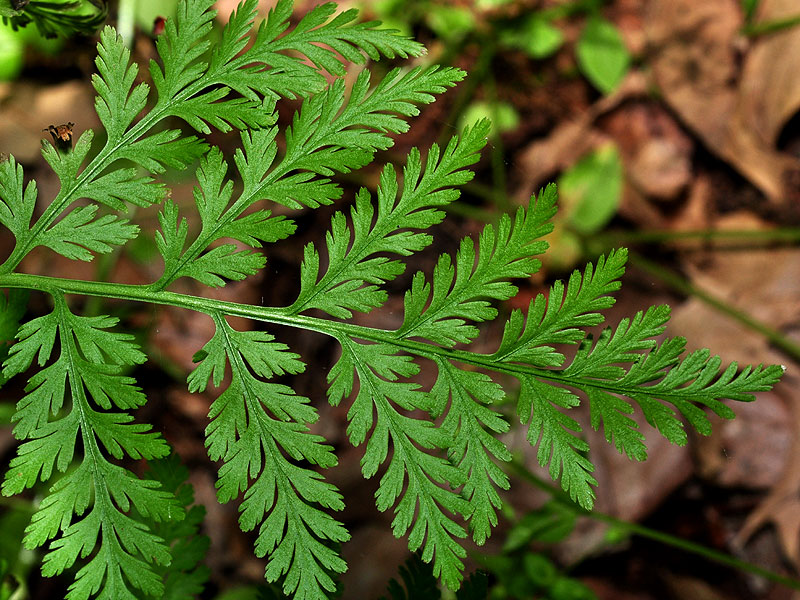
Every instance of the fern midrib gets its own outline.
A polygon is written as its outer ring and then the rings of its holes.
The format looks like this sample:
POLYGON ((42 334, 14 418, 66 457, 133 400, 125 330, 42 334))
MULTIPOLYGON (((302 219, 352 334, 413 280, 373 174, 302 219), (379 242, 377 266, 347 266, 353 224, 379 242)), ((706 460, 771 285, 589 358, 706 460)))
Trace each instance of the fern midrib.
MULTIPOLYGON (((63 352, 67 353, 69 385, 72 392, 73 410, 78 410, 81 435, 84 447, 84 462, 89 458, 92 475, 95 499, 93 508, 99 510, 104 536, 110 519, 106 517, 106 503, 111 501, 108 495, 108 488, 99 462, 104 460, 92 427, 87 416, 87 411, 91 409, 86 398, 83 380, 76 366, 77 358, 77 351, 71 326, 69 333, 64 330, 64 326, 68 321, 71 314, 63 294, 53 294, 59 317, 58 321, 60 342, 63 352)), ((104 543, 100 546, 105 547, 104 543)))
MULTIPOLYGON (((218 328, 222 331, 225 349, 233 371, 239 373, 245 394, 245 405, 248 412, 249 421, 254 419, 261 433, 259 437, 264 457, 261 470, 270 469, 280 472, 280 476, 275 476, 276 487, 283 493, 277 492, 274 501, 274 506, 280 502, 279 498, 291 495, 300 503, 307 504, 306 500, 300 497, 296 489, 289 484, 291 478, 285 471, 284 464, 287 460, 277 445, 278 435, 272 429, 268 420, 264 415, 258 395, 250 386, 246 378, 240 374, 249 372, 240 353, 230 336, 229 327, 221 312, 216 311, 211 315, 218 328)), ((296 530, 302 531, 303 537, 310 535, 307 525, 297 511, 287 511, 287 526, 290 532, 293 526, 296 530)), ((314 561, 317 562, 316 555, 305 546, 301 546, 303 554, 310 554, 314 561)), ((270 555, 275 551, 274 547, 269 553, 270 555)))
MULTIPOLYGON (((488 355, 437 346, 428 343, 396 339, 394 332, 342 322, 301 315, 288 315, 284 308, 263 307, 166 291, 154 291, 146 285, 137 285, 64 279, 45 276, 14 273, 0 276, 0 288, 17 288, 38 290, 53 294, 65 293, 150 303, 184 308, 209 315, 216 311, 229 316, 240 316, 267 323, 309 330, 336 338, 346 337, 390 345, 414 355, 435 361, 437 357, 516 377, 534 377, 568 387, 593 388, 613 394, 635 396, 648 389, 640 386, 622 387, 610 382, 588 378, 568 378, 563 376, 562 371, 537 368, 518 364, 499 364, 488 355)), ((661 392, 657 397, 666 400, 672 398, 685 399, 686 394, 678 392, 661 392)), ((710 394, 693 392, 692 397, 715 398, 710 394)))

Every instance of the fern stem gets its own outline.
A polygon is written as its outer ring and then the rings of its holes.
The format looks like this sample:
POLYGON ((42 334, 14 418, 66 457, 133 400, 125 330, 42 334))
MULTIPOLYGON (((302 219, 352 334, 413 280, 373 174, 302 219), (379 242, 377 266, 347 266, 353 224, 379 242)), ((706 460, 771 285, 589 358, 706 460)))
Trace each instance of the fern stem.
POLYGON ((630 253, 630 263, 642 269, 660 279, 674 289, 687 295, 696 297, 712 307, 763 336, 772 344, 795 360, 800 360, 800 345, 795 343, 779 331, 772 328, 739 309, 707 292, 689 282, 684 278, 653 262, 636 253, 630 253))
MULTIPOLYGON (((575 386, 585 390, 592 388, 614 394, 621 394, 633 397, 639 392, 639 388, 622 386, 618 381, 576 376, 565 376, 561 370, 532 367, 528 365, 497 362, 489 355, 448 348, 402 338, 396 332, 327 319, 294 314, 285 308, 263 307, 166 291, 153 290, 151 286, 64 279, 38 275, 13 273, 5 275, 0 274, 0 288, 18 288, 42 291, 52 294, 75 294, 174 306, 208 314, 216 311, 229 316, 239 316, 267 323, 314 331, 340 340, 344 337, 377 343, 388 343, 418 357, 433 360, 439 357, 498 373, 503 373, 517 377, 530 376, 567 386, 575 386)), ((673 394, 666 391, 659 396, 668 402, 673 394)), ((674 394, 680 400, 684 396, 679 391, 674 394)))
POLYGON ((741 30, 742 34, 749 37, 756 37, 768 34, 773 34, 800 25, 800 14, 791 16, 757 23, 752 23, 744 25, 741 30))
POLYGON ((731 555, 685 539, 604 513, 597 511, 588 511, 571 501, 568 495, 559 488, 538 477, 516 458, 509 463, 512 470, 525 481, 546 492, 559 502, 566 504, 573 510, 592 519, 609 524, 630 534, 646 538, 691 554, 697 555, 709 560, 740 571, 758 576, 791 589, 800 590, 800 580, 780 574, 760 566, 737 558, 731 555))

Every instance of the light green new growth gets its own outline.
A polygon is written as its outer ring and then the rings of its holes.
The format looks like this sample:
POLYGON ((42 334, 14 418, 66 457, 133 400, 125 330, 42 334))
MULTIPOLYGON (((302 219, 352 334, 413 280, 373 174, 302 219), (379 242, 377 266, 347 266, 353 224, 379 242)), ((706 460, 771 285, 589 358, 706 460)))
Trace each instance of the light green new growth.
POLYGON ((334 16, 335 4, 319 5, 290 30, 291 3, 281 0, 251 36, 257 0, 244 1, 211 47, 212 0, 184 0, 157 43, 160 60, 149 65, 153 88, 138 81, 138 68, 113 28, 101 32, 93 84, 106 143, 93 144, 93 131, 83 131, 71 152, 61 152, 45 141, 43 154, 62 183, 58 193, 36 217, 37 189, 13 157, 0 164, 0 221, 17 243, 0 268, 1 332, 17 338, 3 363, 1 381, 26 372, 37 363, 15 415, 14 435, 22 442, 2 484, 3 495, 17 494, 41 481, 52 483, 26 533, 27 548, 48 545, 42 572, 53 576, 80 562, 68 600, 191 597, 206 575, 191 568, 203 549, 179 537, 195 535, 200 515, 191 509, 184 528, 174 528, 192 502, 165 466, 146 479, 129 471, 130 459, 160 460, 171 452, 162 437, 129 414, 147 400, 129 373, 147 358, 114 318, 81 316, 67 303, 67 295, 97 296, 187 308, 212 317, 217 333, 196 355, 188 390, 221 389, 210 410, 206 441, 210 460, 222 461, 217 486, 221 503, 242 496, 240 527, 257 531, 256 554, 266 559, 265 576, 297 599, 325 598, 346 566, 337 549, 350 535, 334 515, 345 503, 323 472, 338 461, 331 446, 308 428, 319 418, 310 401, 272 378, 306 370, 301 358, 267 332, 234 330, 226 317, 235 316, 319 332, 337 339, 342 353, 327 375, 329 403, 350 402, 347 434, 353 445, 365 447, 361 467, 366 478, 382 473, 375 501, 380 510, 394 509, 393 533, 407 538, 451 590, 461 583, 466 536, 483 544, 496 524, 510 451, 498 438, 510 425, 496 407, 507 395, 498 381, 519 380, 516 410, 541 463, 581 507, 592 507, 595 481, 581 428, 569 411, 583 401, 591 406, 591 425, 631 459, 646 458, 645 438, 629 415, 637 408, 670 442, 686 443, 682 418, 703 434, 710 432, 705 407, 728 419, 734 414, 721 400, 747 401, 778 382, 781 367, 720 368, 720 359, 703 350, 683 357, 684 339, 661 339, 670 312, 666 306, 649 308, 591 340, 581 328, 599 325, 623 274, 626 251, 614 251, 508 316, 499 348, 491 354, 468 350, 482 323, 498 317, 497 303, 517 294, 513 282, 537 272, 556 207, 555 186, 546 187, 529 205, 485 228, 477 240, 464 239, 454 258, 441 256, 432 274, 416 273, 406 294, 402 324, 396 331, 347 323, 354 312, 368 313, 386 302, 385 284, 405 271, 403 260, 431 244, 430 228, 441 222, 485 144, 489 124, 481 121, 441 147, 410 151, 402 176, 387 165, 374 196, 362 188, 349 211, 335 212, 324 248, 305 247, 297 299, 288 307, 252 306, 175 293, 166 288, 184 276, 213 287, 256 274, 267 263, 261 247, 292 235, 293 220, 269 211, 272 202, 294 210, 341 202, 342 191, 331 177, 365 166, 409 126, 406 120, 465 76, 459 69, 428 66, 392 70, 375 83, 365 69, 346 88, 344 64, 424 54, 421 45, 374 23, 357 23, 352 10, 334 16), (150 285, 128 285, 29 275, 18 271, 22 260, 38 246, 84 262, 119 247, 141 232, 121 214, 130 206, 161 205, 159 231, 152 234, 164 263, 163 275, 150 285), (194 196, 197 216, 185 216, 156 177, 167 168, 183 169, 199 160, 194 196), (230 165, 219 149, 173 127, 177 117, 199 132, 239 130, 242 143, 230 165), (17 289, 46 292, 53 311, 18 326, 28 297, 17 289), (279 128, 276 105, 280 97, 302 100, 290 127, 279 128), (438 370, 433 389, 423 389, 414 377, 424 367, 438 370), (571 361, 555 348, 565 344, 581 344, 571 361))

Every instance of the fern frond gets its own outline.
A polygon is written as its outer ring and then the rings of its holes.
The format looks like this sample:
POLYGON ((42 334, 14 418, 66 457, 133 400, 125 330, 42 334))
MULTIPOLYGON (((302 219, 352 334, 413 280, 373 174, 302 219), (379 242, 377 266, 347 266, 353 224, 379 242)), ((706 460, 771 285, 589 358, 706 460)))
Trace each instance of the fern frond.
POLYGON ((31 549, 53 540, 44 558, 43 574, 57 575, 97 549, 94 558, 79 570, 67 596, 68 600, 84 600, 99 592, 99 598, 136 598, 130 586, 155 596, 164 589, 151 564, 169 564, 170 555, 162 539, 150 532, 147 526, 127 514, 134 506, 140 515, 160 521, 183 513, 171 494, 160 489, 157 482, 139 479, 128 471, 108 461, 105 456, 156 459, 169 453, 164 440, 147 425, 131 423, 132 416, 124 412, 112 412, 114 407, 123 410, 144 405, 145 398, 132 379, 121 374, 122 367, 143 362, 145 357, 131 341, 132 336, 108 331, 117 321, 108 317, 79 317, 70 312, 62 296, 57 296, 54 312, 22 325, 2 370, 6 378, 26 370, 35 359, 41 367, 49 361, 57 339, 60 352, 56 360, 33 376, 15 417, 15 437, 24 441, 3 480, 2 491, 5 495, 15 494, 52 475, 54 468, 65 473, 75 457, 75 447, 80 437, 84 452, 77 467, 57 481, 41 504, 26 532, 25 545, 31 549))
POLYGON ((430 393, 432 404, 431 411, 434 417, 444 414, 449 400, 449 407, 441 427, 454 442, 448 449, 449 460, 461 471, 459 479, 465 481, 461 494, 469 503, 469 509, 466 515, 475 542, 480 545, 485 543, 498 521, 496 511, 502 505, 497 489, 507 490, 510 486, 509 479, 503 469, 494 461, 507 462, 511 460, 511 453, 495 436, 509 431, 509 424, 502 416, 492 409, 491 405, 501 402, 505 396, 503 388, 482 373, 459 369, 447 360, 439 359, 437 363, 439 375, 430 393))
POLYGON ((390 444, 394 451, 376 493, 376 505, 382 512, 395 505, 395 517, 392 522, 393 535, 400 537, 409 532, 409 550, 415 551, 421 548, 424 562, 433 561, 434 574, 452 589, 457 589, 462 578, 463 562, 466 552, 457 540, 466 537, 466 531, 452 517, 466 517, 470 510, 467 502, 450 487, 463 484, 461 472, 435 451, 449 448, 451 442, 447 432, 427 420, 409 417, 395 407, 408 411, 424 405, 425 394, 414 383, 398 381, 398 377, 410 377, 418 372, 418 366, 389 345, 363 345, 348 339, 340 339, 342 355, 329 374, 329 400, 336 404, 352 390, 355 377, 359 380, 359 390, 348 413, 348 437, 354 445, 359 446, 371 431, 361 463, 363 476, 371 478, 388 458, 390 444), (377 416, 373 423, 373 411, 377 416))
POLYGON ((352 234, 343 213, 335 213, 331 229, 326 237, 329 267, 323 275, 319 276, 319 255, 312 245, 306 246, 300 278, 301 288, 298 298, 287 310, 294 314, 313 308, 321 309, 336 317, 349 318, 354 310, 367 312, 385 302, 386 294, 379 286, 401 274, 405 268, 401 262, 376 254, 389 253, 407 256, 427 246, 433 240, 430 236, 415 230, 425 229, 440 222, 445 213, 437 209, 457 199, 459 192, 451 187, 468 181, 472 175, 464 169, 477 159, 477 153, 485 143, 489 123, 484 121, 464 131, 461 137, 454 137, 442 153, 436 144, 429 151, 424 172, 419 150, 410 152, 404 172, 403 187, 398 196, 398 185, 394 169, 388 166, 383 171, 378 190, 377 215, 368 192, 363 188, 356 197, 356 203, 351 211, 352 234))
POLYGON ((344 572, 346 564, 326 543, 347 541, 349 535, 342 525, 322 509, 342 510, 341 495, 316 472, 293 463, 302 459, 325 469, 336 464, 336 457, 321 437, 308 433, 308 424, 316 421, 317 415, 306 399, 295 395, 292 389, 266 380, 277 374, 302 372, 304 365, 285 346, 274 342, 272 336, 257 332, 240 332, 231 328, 222 316, 216 315, 217 332, 197 357, 199 365, 189 376, 189 390, 204 391, 210 378, 216 386, 220 384, 227 364, 232 372, 231 382, 210 408, 211 422, 207 430, 207 443, 210 459, 223 461, 217 486, 219 501, 226 502, 246 491, 241 507, 240 523, 245 532, 258 527, 256 555, 268 557, 265 575, 269 582, 284 576, 284 591, 298 598, 323 598, 336 587, 329 573, 344 572))
MULTIPOLYGON (((233 201, 227 187, 212 192, 216 197, 213 202, 205 202, 219 215, 212 227, 205 218, 203 229, 190 247, 184 250, 185 237, 161 253, 165 258, 165 273, 153 287, 161 289, 182 276, 189 276, 209 285, 223 285, 219 275, 239 280, 264 266, 260 257, 247 251, 236 252, 232 246, 223 246, 207 251, 208 246, 222 237, 240 238, 230 233, 236 230, 235 221, 258 200, 270 199, 294 208, 300 208, 303 202, 312 208, 331 201, 341 193, 328 179, 317 179, 314 174, 330 175, 362 166, 371 160, 375 150, 388 148, 392 143, 387 134, 405 131, 407 124, 393 112, 406 117, 417 113, 413 102, 428 102, 461 77, 462 73, 454 69, 431 68, 423 70, 417 69, 403 76, 397 71, 390 72, 374 91, 369 92, 369 78, 366 72, 359 77, 345 102, 343 81, 339 80, 324 92, 308 100, 296 115, 292 127, 286 133, 287 150, 282 160, 274 165, 277 153, 276 128, 242 134, 243 150, 236 153, 235 160, 245 184, 242 194, 233 201), (246 256, 249 263, 246 268, 238 270, 224 266, 243 261, 246 256), (209 269, 218 264, 221 268, 209 276, 209 269)), ((202 163, 197 175, 202 184, 212 179, 221 185, 228 165, 216 151, 202 163)), ((177 224, 174 208, 168 206, 160 219, 170 227, 177 224)), ((294 227, 285 223, 280 235, 292 233, 294 227)), ((175 238, 171 233, 163 232, 160 239, 175 238)), ((263 239, 273 238, 274 234, 266 234, 263 239)), ((208 197, 206 190, 200 189, 204 197, 208 197)))
POLYGON ((538 200, 527 211, 519 208, 513 226, 507 214, 500 219, 497 231, 490 225, 485 228, 480 237, 477 256, 471 238, 462 240, 454 266, 448 255, 441 255, 434 271, 432 287, 427 284, 423 272, 415 274, 411 290, 406 294, 404 321, 398 332, 399 338, 422 337, 449 348, 458 343, 465 343, 477 336, 478 330, 466 321, 477 323, 494 319, 497 312, 486 299, 506 300, 516 295, 517 289, 509 280, 529 277, 539 269, 541 263, 533 257, 544 252, 548 245, 539 239, 553 230, 549 220, 555 215, 556 187, 551 185, 540 193, 538 200))
POLYGON ((682 359, 686 341, 681 338, 657 343, 669 318, 669 307, 658 306, 621 321, 615 330, 607 329, 594 341, 586 338, 569 365, 557 371, 566 358, 551 344, 574 344, 584 339, 584 333, 576 326, 593 326, 602 322, 602 315, 596 311, 609 307, 614 302, 609 294, 618 289, 627 254, 623 249, 599 258, 596 268, 590 263, 583 274, 574 271, 566 287, 560 281, 553 285, 548 298, 541 293, 530 304, 526 320, 521 311, 514 311, 507 321, 499 350, 489 357, 493 368, 520 366, 529 367, 525 375, 517 375, 522 383, 518 408, 521 421, 529 424, 528 441, 539 446, 537 458, 541 466, 550 465, 550 475, 584 508, 592 507, 596 481, 591 475, 593 467, 585 455, 589 446, 579 435, 582 427, 565 412, 581 403, 580 397, 567 389, 579 391, 588 400, 591 411, 591 426, 595 429, 603 428, 606 440, 631 459, 644 460, 647 455, 643 435, 637 423, 629 416, 638 406, 650 424, 654 426, 672 443, 686 444, 684 425, 666 404, 672 404, 698 432, 708 435, 710 428, 707 416, 696 404, 708 407, 720 416, 732 419, 733 411, 720 401, 724 399, 744 401, 753 399, 752 393, 776 384, 783 370, 777 366, 748 368, 738 375, 735 362, 720 374, 720 359, 709 357, 708 351, 695 352, 682 359))
POLYGON ((497 351, 480 353, 469 346, 517 292, 517 283, 537 272, 556 203, 556 188, 548 186, 526 206, 484 228, 477 240, 463 239, 454 257, 441 255, 432 273, 415 273, 405 297, 403 321, 396 330, 347 322, 355 312, 369 313, 387 301, 385 286, 405 271, 407 259, 432 243, 431 231, 471 177, 490 127, 484 120, 427 153, 412 149, 402 173, 385 166, 375 194, 359 190, 349 212, 335 212, 323 247, 307 244, 299 270, 300 294, 288 307, 255 306, 165 290, 183 276, 212 287, 257 274, 266 264, 265 246, 295 233, 288 211, 316 209, 343 198, 334 176, 365 166, 409 127, 409 119, 466 75, 461 70, 434 66, 394 69, 375 82, 364 68, 345 85, 345 63, 422 55, 423 46, 374 23, 357 23, 353 10, 335 14, 335 3, 315 7, 291 29, 291 3, 281 0, 251 36, 258 2, 244 0, 212 45, 213 0, 182 0, 156 44, 160 58, 150 63, 153 95, 116 31, 106 28, 98 44, 95 106, 105 135, 77 131, 74 149, 44 141, 42 153, 61 184, 55 198, 43 198, 13 156, 0 162, 0 223, 14 238, 16 246, 0 267, 0 335, 1 381, 32 371, 13 418, 15 436, 21 443, 4 476, 2 494, 17 494, 46 481, 49 486, 23 540, 30 549, 48 544, 42 571, 50 576, 79 565, 67 599, 190 598, 200 593, 207 571, 198 565, 207 544, 197 533, 202 515, 184 484, 185 474, 160 436, 130 414, 147 401, 132 375, 146 357, 113 317, 80 316, 68 307, 67 297, 92 296, 184 308, 212 318, 216 333, 195 356, 196 367, 187 378, 191 393, 217 387, 205 435, 209 458, 221 462, 216 493, 222 503, 241 498, 240 527, 256 531, 255 552, 266 559, 265 576, 295 598, 322 600, 336 589, 336 579, 347 567, 337 548, 350 534, 333 515, 345 507, 341 495, 322 475, 338 461, 332 447, 311 428, 319 416, 310 401, 276 378, 306 373, 303 360, 268 332, 235 329, 227 319, 237 317, 329 335, 342 349, 327 377, 327 398, 333 406, 349 400, 347 438, 365 449, 360 468, 367 479, 382 472, 375 496, 378 510, 394 509, 392 528, 452 591, 461 585, 466 536, 483 545, 497 522, 510 454, 501 437, 511 427, 502 405, 513 404, 538 460, 576 503, 591 509, 597 484, 583 425, 598 429, 623 454, 640 461, 648 455, 644 435, 632 414, 637 412, 674 444, 686 443, 685 422, 704 435, 710 431, 709 411, 730 419, 728 400, 745 401, 778 383, 782 367, 727 365, 706 350, 685 354, 685 339, 664 339, 668 307, 646 309, 593 337, 583 329, 601 325, 624 273, 626 250, 614 250, 507 316, 497 351), (140 233, 124 211, 159 204, 159 230, 152 234, 165 269, 153 284, 127 284, 20 273, 21 262, 37 246, 83 262, 124 245, 140 233), (195 165, 194 206, 172 201, 159 174, 195 165), (221 150, 167 122, 177 117, 201 134, 239 130, 241 145, 228 161, 221 150), (52 312, 24 321, 26 292, 34 290, 53 301, 52 312), (290 126, 278 119, 279 98, 299 98, 290 126), (152 469, 142 479, 120 463, 147 460, 152 469), (437 369, 431 389, 422 387, 421 367, 437 369), (581 424, 572 409, 588 402, 589 423, 581 424))
MULTIPOLYGON (((337 6, 332 2, 318 5, 308 13, 292 31, 286 32, 291 11, 291 1, 280 0, 259 28, 253 45, 252 56, 262 63, 271 67, 266 74, 261 73, 263 82, 259 84, 250 83, 249 87, 256 89, 258 85, 286 97, 304 96, 317 92, 324 87, 325 79, 319 71, 323 70, 335 76, 344 75, 344 61, 360 64, 365 62, 367 58, 378 60, 381 55, 390 58, 422 55, 425 51, 422 45, 394 31, 377 27, 378 23, 354 23, 357 11, 350 9, 329 20, 337 6), (313 67, 296 59, 286 51, 296 53, 306 58, 313 67)), ((265 93, 265 89, 261 87, 260 92, 265 93)))

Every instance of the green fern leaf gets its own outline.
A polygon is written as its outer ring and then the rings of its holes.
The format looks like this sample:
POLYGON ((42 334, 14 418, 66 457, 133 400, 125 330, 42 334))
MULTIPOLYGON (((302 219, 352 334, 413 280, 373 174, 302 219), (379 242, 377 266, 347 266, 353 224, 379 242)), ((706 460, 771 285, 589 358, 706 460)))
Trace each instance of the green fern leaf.
POLYGON ((180 130, 163 130, 127 144, 116 151, 118 158, 132 161, 152 173, 163 173, 167 167, 182 170, 200 158, 207 151, 208 145, 193 136, 181 137, 180 130))
POLYGON ((292 314, 313 308, 321 309, 336 317, 349 318, 353 310, 368 311, 382 304, 386 296, 378 286, 393 279, 405 270, 401 262, 375 254, 387 252, 407 256, 427 246, 432 241, 429 235, 408 230, 427 228, 441 221, 444 215, 438 208, 458 198, 458 192, 450 187, 469 181, 471 174, 463 170, 476 160, 478 151, 484 146, 489 122, 481 122, 471 129, 466 129, 460 138, 453 138, 441 155, 438 146, 431 147, 424 174, 419 151, 411 151, 404 173, 404 184, 399 196, 396 175, 391 167, 384 169, 378 191, 378 208, 376 217, 368 192, 362 189, 351 212, 353 227, 352 235, 342 212, 334 215, 331 230, 327 236, 329 263, 328 271, 319 278, 319 256, 312 246, 306 247, 301 272, 301 289, 298 298, 288 310, 292 314))
POLYGON ((239 332, 231 328, 223 318, 218 316, 216 334, 197 357, 201 361, 188 379, 191 391, 204 390, 210 377, 217 386, 222 379, 226 361, 232 370, 232 382, 213 404, 210 412, 211 422, 207 431, 207 442, 210 459, 223 461, 217 488, 220 501, 227 502, 246 490, 239 523, 246 532, 260 526, 255 550, 258 556, 268 556, 266 579, 272 582, 284 575, 284 591, 299 598, 325 598, 325 592, 336 588, 329 572, 344 572, 345 563, 325 542, 344 542, 349 536, 343 526, 319 507, 341 511, 343 505, 340 494, 316 472, 293 464, 290 460, 305 460, 325 468, 335 465, 336 457, 320 437, 308 433, 308 424, 316 421, 317 415, 304 398, 294 395, 292 389, 264 380, 284 372, 298 373, 305 367, 283 345, 273 342, 271 336, 254 332, 239 332))
POLYGON ((149 86, 143 82, 133 87, 138 73, 138 65, 130 63, 130 52, 122 39, 113 28, 107 26, 101 33, 96 64, 99 72, 92 77, 93 85, 98 94, 95 103, 96 111, 110 139, 114 142, 118 142, 145 106, 149 92, 149 86))
POLYGON ((461 581, 462 560, 467 553, 457 540, 466 536, 466 532, 450 515, 465 517, 469 514, 468 504, 461 496, 442 484, 457 486, 464 484, 461 472, 435 453, 450 446, 450 439, 446 432, 429 421, 408 417, 397 409, 413 410, 424 404, 425 394, 413 383, 398 381, 398 377, 408 377, 417 373, 418 367, 405 356, 397 355, 396 350, 387 345, 363 345, 341 338, 342 357, 328 375, 333 384, 329 389, 329 397, 334 404, 340 400, 332 395, 343 393, 352 388, 354 372, 360 383, 359 390, 348 413, 348 436, 354 445, 360 445, 371 431, 362 462, 362 472, 366 478, 372 477, 387 459, 390 441, 394 451, 376 494, 376 506, 383 512, 396 503, 392 525, 394 536, 399 537, 409 532, 409 549, 414 552, 422 547, 422 557, 427 563, 434 559, 434 574, 455 590, 461 581), (373 413, 378 415, 373 424, 373 413))
POLYGON ((169 453, 163 439, 146 425, 131 424, 131 415, 94 409, 89 399, 104 410, 138 407, 146 401, 132 379, 120 374, 122 366, 143 362, 144 356, 131 341, 132 336, 107 331, 117 322, 109 317, 78 317, 67 310, 63 297, 58 296, 54 312, 23 325, 4 365, 5 377, 25 371, 34 359, 43 366, 53 353, 56 339, 60 342, 58 359, 30 379, 27 395, 20 403, 14 434, 24 441, 1 486, 4 494, 13 494, 33 485, 39 477, 49 479, 55 467, 64 473, 71 464, 79 435, 87 454, 76 469, 58 481, 43 501, 26 532, 25 545, 31 549, 53 540, 44 559, 43 574, 50 575, 61 573, 79 558, 92 552, 100 541, 95 557, 79 571, 67 597, 71 600, 84 600, 100 591, 100 597, 134 598, 130 585, 149 594, 159 594, 163 588, 147 560, 166 565, 170 556, 161 539, 150 532, 147 527, 126 514, 134 505, 140 514, 161 521, 171 513, 182 513, 171 494, 159 490, 157 482, 141 480, 105 459, 101 448, 116 458, 159 458, 169 453), (70 405, 62 405, 66 395, 70 405))
POLYGON ((405 271, 407 259, 432 243, 431 228, 441 222, 485 144, 489 125, 480 121, 442 147, 410 151, 402 176, 389 165, 381 173, 377 192, 358 191, 351 209, 335 211, 324 245, 304 247, 298 298, 289 306, 266 308, 165 290, 183 276, 214 288, 263 270, 269 245, 295 232, 289 211, 313 210, 343 199, 334 177, 365 166, 409 127, 409 119, 466 75, 458 69, 429 66, 390 70, 377 81, 365 69, 345 83, 346 64, 424 54, 423 46, 374 23, 357 23, 354 10, 336 14, 335 3, 319 5, 290 28, 291 4, 281 0, 253 33, 257 0, 245 0, 213 42, 213 0, 183 0, 155 43, 160 57, 149 64, 153 90, 137 81, 139 69, 113 28, 101 32, 93 84, 102 136, 83 130, 71 150, 45 141, 41 153, 61 183, 54 198, 41 198, 13 157, 0 162, 0 222, 16 243, 0 269, 0 333, 1 382, 31 370, 13 420, 19 448, 4 475, 2 493, 10 496, 47 481, 48 487, 23 541, 31 550, 47 544, 42 572, 52 576, 78 565, 67 599, 188 598, 199 594, 207 571, 197 566, 208 543, 197 533, 202 511, 192 505, 184 474, 161 437, 129 414, 147 401, 132 375, 146 357, 113 317, 82 317, 69 308, 67 298, 91 296, 185 308, 213 318, 216 333, 198 353, 187 384, 192 393, 217 388, 205 437, 209 458, 220 463, 217 494, 222 503, 241 498, 240 527, 256 531, 255 552, 266 559, 265 576, 295 598, 322 599, 335 592, 338 575, 347 567, 337 548, 350 534, 333 515, 345 506, 338 491, 322 474, 338 461, 331 446, 311 429, 319 414, 308 400, 276 378, 305 372, 301 358, 267 332, 234 330, 228 317, 254 318, 269 327, 296 328, 329 335, 342 351, 327 375, 329 403, 349 401, 347 438, 365 449, 360 468, 367 479, 382 472, 375 496, 379 510, 393 510, 392 528, 451 591, 461 584, 467 534, 482 545, 497 523, 510 452, 500 438, 511 427, 498 406, 510 396, 538 460, 576 503, 590 509, 597 484, 583 427, 601 428, 607 441, 633 460, 648 454, 635 412, 674 444, 686 443, 685 422, 704 435, 710 431, 709 412, 732 418, 727 400, 746 401, 777 383, 783 368, 726 366, 707 350, 685 354, 685 339, 661 339, 670 313, 665 306, 644 310, 591 338, 582 329, 601 325, 625 270, 626 251, 615 250, 508 315, 497 351, 481 353, 470 347, 483 325, 501 314, 497 305, 517 294, 517 282, 537 271, 556 204, 555 187, 547 187, 513 216, 501 216, 475 239, 463 239, 455 256, 441 256, 432 273, 415 273, 405 297, 403 322, 394 330, 348 322, 355 312, 371 313, 387 301, 386 285, 405 271), (84 262, 134 239, 140 230, 123 215, 128 207, 160 205, 159 230, 152 234, 165 271, 153 284, 128 284, 29 274, 19 271, 30 251, 39 246, 84 262), (159 174, 195 165, 194 206, 171 200, 159 174), (239 130, 240 146, 229 161, 219 149, 166 121, 178 118, 202 134, 239 130), (52 300, 52 312, 24 322, 24 292, 31 289, 52 300), (277 118, 280 98, 298 99, 289 127, 277 118), (154 471, 141 478, 118 463, 148 460, 154 471), (421 368, 437 368, 435 384, 424 389, 421 368), (589 403, 588 424, 573 416, 580 403, 589 403))
POLYGON ((0 162, 0 223, 10 231, 16 239, 26 238, 29 230, 31 218, 36 205, 37 193, 37 184, 33 181, 24 186, 24 176, 22 166, 11 156, 8 160, 0 162))
POLYGON ((129 223, 126 219, 120 219, 114 215, 105 215, 93 220, 98 208, 95 204, 82 207, 78 207, 65 215, 63 219, 51 227, 40 236, 41 244, 66 257, 75 260, 91 261, 93 257, 92 252, 99 253, 109 253, 115 245, 121 245, 137 236, 139 230, 137 226, 129 223))
POLYGON ((496 231, 491 225, 485 228, 480 238, 476 265, 476 252, 471 239, 464 238, 453 266, 448 255, 441 256, 433 275, 433 286, 427 286, 423 273, 417 273, 405 300, 405 315, 403 324, 398 331, 398 337, 422 337, 442 345, 451 347, 457 343, 466 343, 478 335, 477 327, 466 324, 468 320, 477 323, 495 318, 498 312, 485 299, 506 300, 516 295, 517 289, 508 280, 529 277, 538 270, 541 264, 534 256, 545 251, 548 244, 538 239, 552 231, 552 226, 549 222, 555 212, 556 191, 552 185, 541 193, 532 211, 518 210, 514 224, 504 214, 496 231))
POLYGON ((211 9, 214 0, 186 0, 178 5, 175 18, 166 20, 164 33, 158 37, 156 44, 159 55, 163 63, 163 67, 151 60, 150 71, 154 86, 158 94, 159 104, 176 106, 176 100, 186 100, 178 94, 184 91, 184 96, 189 97, 187 87, 202 77, 208 65, 201 59, 209 47, 208 35, 212 29, 212 21, 215 15, 211 9))
POLYGON ((158 204, 167 196, 167 189, 162 185, 153 183, 153 179, 149 177, 140 177, 136 169, 131 168, 112 171, 93 180, 84 190, 84 197, 94 200, 115 210, 122 211, 126 209, 126 202, 142 207, 158 204))
POLYGON ((481 546, 487 540, 497 522, 496 510, 501 506, 501 500, 496 488, 507 490, 510 486, 508 476, 494 461, 507 462, 511 460, 510 451, 494 436, 507 432, 509 428, 508 422, 489 407, 505 398, 501 387, 484 374, 455 368, 450 362, 441 359, 436 361, 440 373, 430 395, 436 405, 432 407, 433 416, 437 417, 444 413, 449 399, 449 409, 441 426, 455 442, 448 450, 449 460, 461 470, 460 480, 466 481, 461 493, 471 504, 467 515, 474 541, 481 546))
MULTIPOLYGON (((267 89, 286 97, 304 96, 322 90, 326 80, 317 70, 324 70, 333 75, 341 76, 345 73, 342 59, 355 63, 363 63, 368 58, 376 60, 382 55, 390 58, 422 55, 425 51, 422 45, 391 30, 377 28, 378 23, 354 23, 356 11, 348 10, 329 20, 336 8, 335 3, 330 2, 316 7, 304 17, 292 31, 286 32, 291 11, 291 1, 280 0, 259 29, 253 47, 253 55, 262 63, 273 66, 261 84, 247 82, 250 88, 258 89, 263 95, 267 89), (313 67, 282 53, 288 51, 295 52, 305 57, 312 63, 313 67)), ((243 93, 241 87, 231 86, 243 93)))
POLYGON ((584 454, 589 451, 589 445, 577 435, 581 431, 581 427, 573 418, 558 409, 571 409, 580 403, 579 398, 564 388, 552 386, 533 377, 524 377, 520 379, 521 386, 517 410, 521 422, 528 424, 528 441, 533 445, 538 444, 537 460, 541 466, 549 466, 550 476, 555 480, 560 480, 562 488, 569 493, 571 499, 586 508, 593 505, 595 495, 591 486, 597 486, 597 481, 591 474, 595 468, 584 454))

